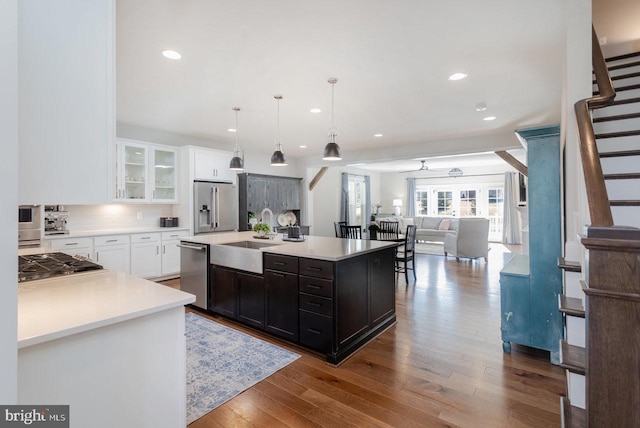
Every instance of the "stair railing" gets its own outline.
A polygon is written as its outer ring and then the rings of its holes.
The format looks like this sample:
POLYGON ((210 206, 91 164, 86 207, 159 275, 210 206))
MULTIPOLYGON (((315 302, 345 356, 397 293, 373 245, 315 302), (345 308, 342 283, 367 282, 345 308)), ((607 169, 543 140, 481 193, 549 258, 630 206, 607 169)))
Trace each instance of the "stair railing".
POLYGON ((613 219, 597 147, 590 113, 591 109, 604 107, 613 103, 616 94, 608 72, 607 66, 595 31, 592 26, 592 62, 599 94, 576 102, 574 106, 577 121, 580 143, 580 149, 592 227, 613 227, 613 219))

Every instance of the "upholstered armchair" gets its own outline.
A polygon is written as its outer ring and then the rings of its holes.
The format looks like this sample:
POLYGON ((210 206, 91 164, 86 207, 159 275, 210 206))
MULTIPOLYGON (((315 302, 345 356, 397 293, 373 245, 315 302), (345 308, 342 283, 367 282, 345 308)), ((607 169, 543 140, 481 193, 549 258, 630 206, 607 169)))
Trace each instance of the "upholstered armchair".
POLYGON ((484 258, 486 263, 489 249, 488 242, 489 224, 489 220, 484 218, 460 218, 458 226, 457 233, 446 233, 444 241, 444 253, 446 258, 448 254, 456 257, 456 261, 461 258, 484 258))

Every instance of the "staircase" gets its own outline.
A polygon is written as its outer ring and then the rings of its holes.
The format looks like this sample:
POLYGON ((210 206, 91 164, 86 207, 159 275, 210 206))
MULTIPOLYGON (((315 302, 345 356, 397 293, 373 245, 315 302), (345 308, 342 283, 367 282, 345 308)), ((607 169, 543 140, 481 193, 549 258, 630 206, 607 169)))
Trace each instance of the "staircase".
MULTIPOLYGON (((559 300, 560 310, 565 316, 566 340, 561 342, 561 366, 567 370, 567 397, 562 400, 562 425, 566 427, 625 427, 640 426, 640 231, 640 134, 640 52, 606 59, 607 67, 616 92, 615 100, 612 104, 592 111, 593 130, 614 226, 594 224, 586 228, 582 241, 585 251, 584 263, 588 263, 588 269, 583 269, 580 263, 558 259, 558 266, 562 269, 564 293, 559 300)), ((593 200, 588 198, 593 222, 593 200)), ((596 85, 594 95, 600 94, 596 85)), ((589 181, 586 177, 587 189, 589 193, 589 181)), ((587 162, 583 151, 583 164, 587 162)), ((589 168, 585 166, 585 177, 589 168)))

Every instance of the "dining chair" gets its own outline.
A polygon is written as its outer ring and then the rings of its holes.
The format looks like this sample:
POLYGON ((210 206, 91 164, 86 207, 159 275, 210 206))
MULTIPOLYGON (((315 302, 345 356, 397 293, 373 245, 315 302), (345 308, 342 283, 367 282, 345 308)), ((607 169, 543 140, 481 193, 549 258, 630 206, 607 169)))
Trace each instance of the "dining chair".
POLYGON ((360 225, 340 225, 341 235, 342 238, 353 239, 362 239, 362 229, 360 225))
POLYGON ((345 225, 348 223, 345 221, 337 221, 339 222, 334 222, 335 237, 337 238, 341 238, 342 237, 340 227, 341 225, 345 225))
POLYGON ((380 221, 378 224, 377 236, 376 240, 391 240, 395 241, 398 240, 399 230, 399 223, 390 221, 380 221))
POLYGON ((395 273, 404 273, 406 284, 409 285, 408 273, 408 269, 413 271, 414 282, 416 279, 415 264, 414 253, 415 247, 416 229, 416 225, 408 225, 405 236, 404 244, 398 247, 395 259, 395 273), (409 263, 411 263, 411 267, 409 267, 409 263))

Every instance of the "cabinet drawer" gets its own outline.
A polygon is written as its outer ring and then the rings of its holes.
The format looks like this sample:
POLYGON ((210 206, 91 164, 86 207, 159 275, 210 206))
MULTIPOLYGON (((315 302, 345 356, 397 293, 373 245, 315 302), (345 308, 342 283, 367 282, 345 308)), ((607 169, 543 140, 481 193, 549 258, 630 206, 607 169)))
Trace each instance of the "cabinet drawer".
POLYGON ((109 236, 100 236, 94 238, 94 244, 97 248, 99 246, 118 245, 128 245, 130 242, 128 235, 113 235, 109 236))
POLYGON ((299 308, 302 309, 319 314, 327 316, 332 317, 333 311, 333 300, 329 298, 315 296, 304 293, 299 293, 299 308))
POLYGON ((333 319, 325 316, 309 312, 305 310, 299 310, 299 343, 304 346, 326 353, 331 351, 332 345, 333 319))
POLYGON ((181 237, 188 236, 189 234, 187 230, 183 230, 179 231, 161 232, 161 238, 163 241, 170 240, 180 239, 181 237))
POLYGON ((299 258, 300 274, 312 277, 328 279, 333 279, 333 268, 334 262, 313 259, 299 258))
POLYGON ((264 253, 264 268, 274 270, 293 273, 298 273, 298 259, 297 257, 268 254, 264 253))
POLYGON ((300 275, 299 280, 299 291, 304 293, 331 298, 333 297, 333 281, 329 280, 322 279, 309 277, 300 275))
POLYGON ((131 235, 131 242, 132 244, 137 243, 141 243, 156 242, 160 241, 160 233, 150 233, 146 234, 135 234, 131 235))
POLYGON ((93 247, 93 238, 71 238, 67 239, 57 239, 51 240, 51 249, 62 250, 77 248, 82 248, 93 247))

